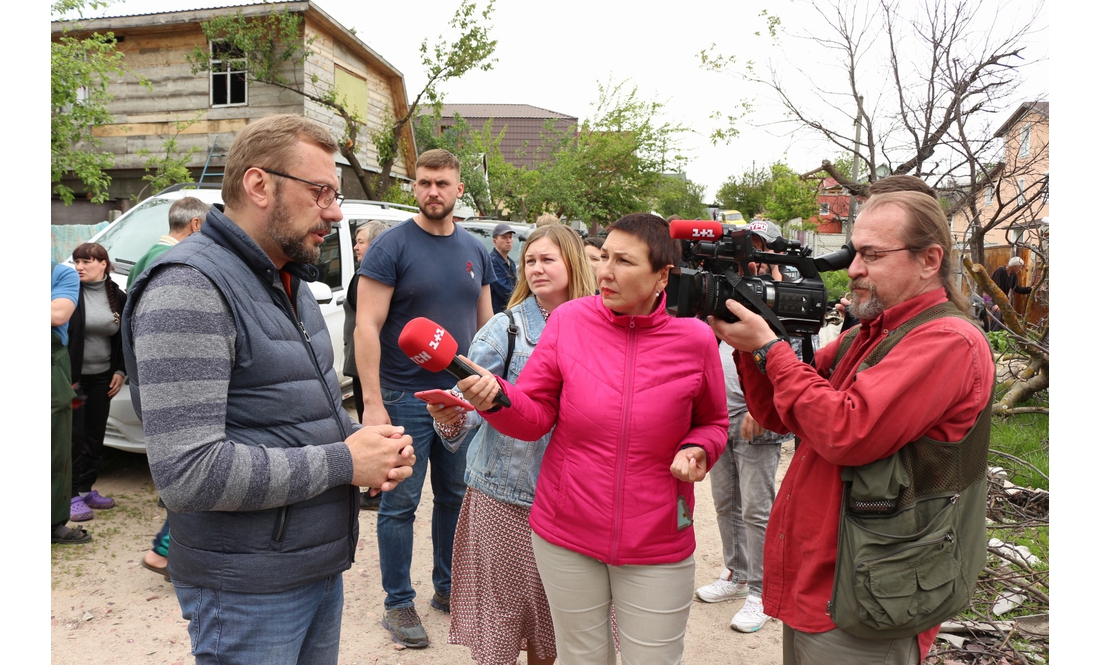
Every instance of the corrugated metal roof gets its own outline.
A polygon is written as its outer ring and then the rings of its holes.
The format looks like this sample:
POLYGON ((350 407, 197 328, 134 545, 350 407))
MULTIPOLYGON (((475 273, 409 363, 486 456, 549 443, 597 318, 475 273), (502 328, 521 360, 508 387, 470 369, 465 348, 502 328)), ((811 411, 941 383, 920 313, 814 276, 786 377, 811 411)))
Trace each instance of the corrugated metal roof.
MULTIPOLYGON (((176 9, 154 12, 137 11, 130 13, 119 13, 108 10, 109 12, 89 18, 120 18, 147 15, 157 15, 200 10, 234 8, 260 4, 264 4, 264 0, 252 0, 254 1, 220 2, 208 2, 189 6, 184 9, 176 9)), ((290 1, 299 1, 297 0, 269 0, 268 4, 275 5, 286 4, 290 1)), ((127 5, 123 4, 117 5, 111 5, 110 9, 121 10, 127 5)))
POLYGON ((442 104, 442 115, 445 119, 457 113, 466 118, 533 118, 544 119, 551 118, 577 121, 576 117, 525 104, 442 104))

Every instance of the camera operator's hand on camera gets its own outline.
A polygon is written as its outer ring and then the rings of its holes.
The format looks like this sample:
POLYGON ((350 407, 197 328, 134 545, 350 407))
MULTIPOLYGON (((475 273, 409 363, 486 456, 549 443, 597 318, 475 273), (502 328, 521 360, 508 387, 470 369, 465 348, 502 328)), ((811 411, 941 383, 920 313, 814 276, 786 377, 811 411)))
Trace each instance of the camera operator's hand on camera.
POLYGON ((692 445, 678 451, 670 467, 670 471, 674 477, 683 482, 701 482, 706 474, 707 465, 706 452, 702 447, 692 445))
POLYGON ((739 320, 733 323, 729 323, 708 315, 707 320, 718 337, 737 350, 750 353, 762 347, 768 342, 778 337, 762 317, 731 299, 727 299, 725 305, 739 320))
POLYGON ((458 355, 457 357, 469 364, 480 376, 471 376, 460 380, 457 385, 466 400, 480 411, 488 411, 494 407, 493 399, 500 390, 496 377, 483 368, 477 365, 464 356, 458 355))

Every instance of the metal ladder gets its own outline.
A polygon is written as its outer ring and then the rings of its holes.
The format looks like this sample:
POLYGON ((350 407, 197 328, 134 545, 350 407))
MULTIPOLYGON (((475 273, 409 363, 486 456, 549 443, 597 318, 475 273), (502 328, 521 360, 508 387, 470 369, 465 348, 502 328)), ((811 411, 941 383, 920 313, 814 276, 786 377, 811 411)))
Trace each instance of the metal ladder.
POLYGON ((224 175, 224 171, 219 172, 209 171, 211 160, 215 157, 224 157, 228 154, 224 152, 216 152, 216 149, 218 137, 215 136, 203 168, 198 184, 201 185, 207 176, 213 177, 221 177, 224 175))

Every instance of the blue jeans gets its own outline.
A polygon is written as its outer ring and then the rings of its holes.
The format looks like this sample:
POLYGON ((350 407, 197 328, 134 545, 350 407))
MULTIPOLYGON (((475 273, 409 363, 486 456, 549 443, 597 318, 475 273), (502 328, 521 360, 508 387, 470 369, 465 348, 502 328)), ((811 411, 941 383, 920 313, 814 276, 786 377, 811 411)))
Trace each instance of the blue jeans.
POLYGON ((469 436, 454 453, 447 451, 435 430, 425 404, 408 392, 394 391, 382 388, 382 400, 393 425, 405 427, 405 434, 412 436, 416 457, 412 476, 404 480, 393 490, 383 493, 377 519, 377 535, 382 584, 387 595, 384 604, 386 609, 413 606, 416 594, 412 587, 410 573, 413 544, 413 525, 430 461, 432 490, 434 497, 432 518, 433 562, 432 578, 434 589, 441 594, 450 594, 453 542, 466 486, 464 480, 469 436))
POLYGON ((237 593, 173 583, 185 619, 189 621, 188 630, 196 665, 217 664, 252 665, 336 665, 338 660, 343 599, 342 573, 282 592, 267 594, 237 593))

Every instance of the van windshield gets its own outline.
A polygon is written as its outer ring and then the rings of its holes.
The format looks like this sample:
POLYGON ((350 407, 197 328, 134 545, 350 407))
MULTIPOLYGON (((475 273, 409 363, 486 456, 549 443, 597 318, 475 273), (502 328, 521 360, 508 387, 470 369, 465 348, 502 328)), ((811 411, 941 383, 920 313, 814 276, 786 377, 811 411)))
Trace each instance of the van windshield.
POLYGON ((108 255, 120 273, 128 274, 129 268, 149 250, 161 237, 169 232, 168 212, 173 200, 151 197, 129 212, 126 217, 105 231, 98 241, 107 251, 108 255))

